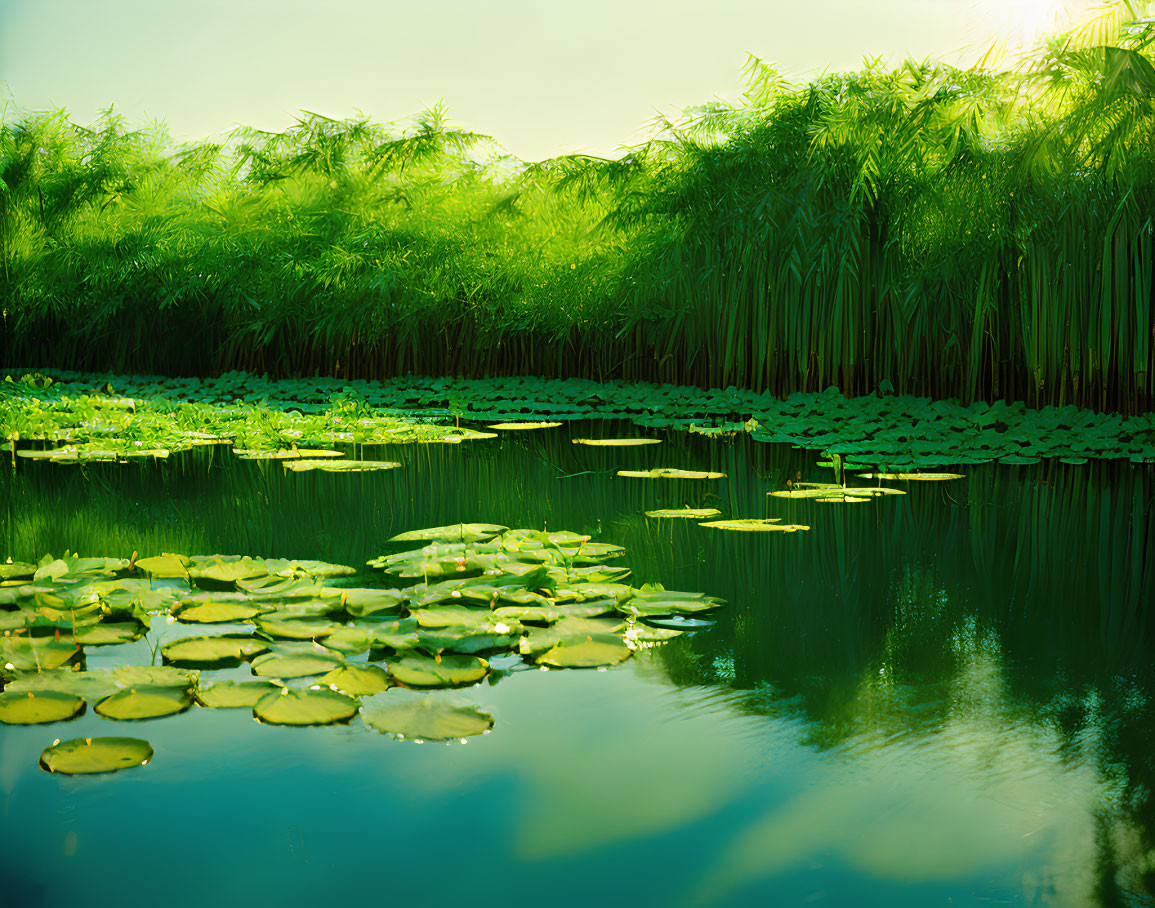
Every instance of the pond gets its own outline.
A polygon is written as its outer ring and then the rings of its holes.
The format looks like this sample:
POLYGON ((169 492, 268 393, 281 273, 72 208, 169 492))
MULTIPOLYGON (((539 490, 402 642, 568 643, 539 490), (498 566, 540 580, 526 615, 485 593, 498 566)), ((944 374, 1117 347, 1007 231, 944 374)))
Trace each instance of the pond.
MULTIPOLYGON (((405 586, 365 563, 395 550, 386 540, 405 531, 464 522, 576 533, 625 548, 626 583, 701 593, 727 604, 682 621, 682 632, 603 669, 549 668, 515 652, 488 653, 489 675, 452 692, 456 702, 491 720, 446 744, 385 733, 360 715, 336 726, 290 727, 255 720, 251 709, 192 708, 145 722, 107 719, 91 707, 67 723, 0 726, 5 905, 120 905, 155 900, 170 905, 362 901, 501 904, 533 897, 554 905, 710 905, 1147 904, 1155 885, 1155 685, 1149 620, 1155 545, 1151 467, 1125 463, 973 465, 954 481, 885 483, 908 493, 849 504, 768 497, 789 483, 830 480, 813 453, 778 444, 577 422, 460 444, 369 446, 357 453, 401 468, 355 474, 286 471, 278 462, 240 460, 209 446, 153 463, 64 465, 28 460, 0 472, 3 556, 36 563, 48 552, 144 558, 166 553, 320 560, 358 567, 360 586, 405 586), (97 776, 48 773, 40 754, 56 740, 104 736, 146 739, 153 752, 146 765, 97 776), (688 507, 806 527, 798 532, 728 533, 686 518, 647 518, 646 511, 688 507), (629 478, 616 472, 661 467, 723 473, 715 479, 629 478), (661 437, 662 445, 590 448, 571 439, 623 435, 661 437)), ((84 649, 88 670, 161 664, 163 647, 206 628, 154 616, 145 638, 84 649)), ((201 680, 253 680, 254 665, 201 670, 201 680)))

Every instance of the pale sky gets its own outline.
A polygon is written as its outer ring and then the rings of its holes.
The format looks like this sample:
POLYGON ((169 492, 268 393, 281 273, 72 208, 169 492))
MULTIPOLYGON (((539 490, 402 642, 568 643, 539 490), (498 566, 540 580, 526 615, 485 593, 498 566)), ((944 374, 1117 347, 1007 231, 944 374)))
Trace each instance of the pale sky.
POLYGON ((607 155, 638 137, 657 109, 667 114, 688 105, 739 95, 741 69, 749 52, 777 65, 792 78, 858 67, 866 55, 934 57, 970 64, 1007 22, 1002 8, 1038 8, 1056 0, 514 0, 36 0, 0 0, 0 97, 25 108, 65 107, 83 124, 110 103, 136 123, 149 116, 164 120, 178 139, 218 137, 237 124, 281 130, 303 109, 343 118, 360 111, 381 122, 402 119, 444 99, 453 124, 493 136, 516 155, 532 160, 578 151, 607 155))

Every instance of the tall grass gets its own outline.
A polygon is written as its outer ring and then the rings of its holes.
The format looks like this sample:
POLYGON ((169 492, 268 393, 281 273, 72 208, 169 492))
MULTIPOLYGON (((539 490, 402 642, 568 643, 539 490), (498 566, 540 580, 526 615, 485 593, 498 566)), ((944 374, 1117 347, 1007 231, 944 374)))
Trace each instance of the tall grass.
POLYGON ((111 111, 86 128, 57 113, 12 112, 0 126, 0 364, 190 373, 228 370, 371 377, 412 373, 582 375, 753 387, 781 393, 838 385, 847 393, 869 392, 884 382, 913 393, 1129 409, 1149 408, 1155 388, 1152 311, 1155 87, 1151 26, 1125 1, 1086 28, 1054 38, 1022 68, 997 73, 912 62, 891 71, 878 65, 793 86, 756 59, 749 63, 743 100, 693 109, 614 161, 575 155, 533 164, 516 161, 488 138, 451 127, 439 107, 403 127, 307 114, 282 134, 240 130, 223 142, 173 147, 160 126, 132 130, 111 111))

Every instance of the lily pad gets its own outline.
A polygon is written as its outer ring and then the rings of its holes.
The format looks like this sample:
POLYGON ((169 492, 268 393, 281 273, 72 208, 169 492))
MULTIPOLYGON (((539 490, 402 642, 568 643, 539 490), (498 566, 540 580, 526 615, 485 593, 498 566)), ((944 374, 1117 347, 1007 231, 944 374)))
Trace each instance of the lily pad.
POLYGON ((621 470, 617 471, 617 475, 622 477, 637 478, 697 479, 718 479, 727 477, 725 473, 715 472, 694 471, 670 468, 657 468, 644 471, 621 470))
POLYGON ((110 623, 106 622, 86 627, 77 627, 75 638, 78 643, 88 646, 115 645, 134 641, 142 636, 144 629, 141 625, 135 622, 110 623))
POLYGON ((339 473, 348 473, 390 470, 402 466, 397 462, 375 461, 356 461, 312 459, 283 461, 285 468, 293 472, 316 471, 339 473))
POLYGON ((183 578, 188 576, 189 559, 183 555, 166 553, 161 555, 143 558, 136 561, 135 566, 139 569, 155 577, 164 578, 183 578))
POLYGON ((691 613, 711 610, 722 606, 725 601, 699 593, 656 590, 641 592, 618 605, 619 610, 637 617, 691 613))
POLYGON ((342 607, 350 615, 357 618, 369 617, 374 615, 394 613, 400 610, 407 598, 407 594, 399 590, 391 589, 366 589, 350 588, 331 591, 342 594, 342 607))
POLYGON ((42 637, 32 638, 31 637, 6 637, 0 640, 0 665, 22 672, 38 672, 58 668, 80 657, 84 652, 72 639, 64 638, 57 640, 51 637, 42 637))
POLYGON ((224 661, 237 661, 259 655, 269 648, 264 642, 250 636, 220 635, 184 638, 165 645, 161 650, 165 659, 171 662, 192 663, 212 663, 224 661))
POLYGON ((397 680, 406 685, 416 687, 447 687, 473 683, 482 679, 488 673, 488 663, 479 657, 461 654, 446 654, 436 658, 413 652, 408 652, 387 664, 388 670, 397 680))
POLYGON ((326 688, 298 690, 284 688, 277 692, 269 693, 259 699, 253 707, 253 714, 262 721, 271 724, 299 726, 328 725, 346 721, 356 715, 359 707, 359 700, 326 688))
POLYGON ((732 531, 753 532, 793 532, 809 530, 809 526, 804 525, 780 524, 780 518, 770 518, 768 519, 741 519, 705 522, 699 524, 700 526, 732 531))
POLYGON ((599 634, 563 639, 537 658, 538 663, 557 667, 576 668, 602 667, 615 665, 630 657, 632 651, 622 638, 613 634, 599 634))
POLYGON ((222 584, 231 583, 241 579, 250 579, 263 576, 269 573, 266 565, 263 559, 255 559, 248 556, 228 556, 214 555, 192 557, 188 566, 189 576, 195 580, 206 580, 222 584))
POLYGON ((147 765, 155 753, 148 742, 134 738, 112 737, 93 737, 57 742, 43 751, 39 760, 41 768, 49 772, 69 775, 112 772, 136 766, 147 765))
POLYGON ((258 657, 252 662, 252 673, 262 677, 285 678, 295 678, 323 674, 344 664, 344 657, 339 653, 318 647, 301 650, 284 648, 258 657))
POLYGON ((0 563, 0 581, 4 581, 23 578, 32 578, 36 571, 36 566, 34 565, 21 562, 10 562, 6 563, 0 563))
POLYGON ((175 616, 180 622, 209 624, 220 623, 240 623, 252 621, 256 617, 269 609, 256 605, 237 601, 210 601, 193 601, 189 604, 178 604, 175 616))
POLYGON ((96 704, 95 709, 96 713, 107 719, 122 721, 135 721, 163 717, 182 712, 192 705, 192 698, 188 690, 174 687, 148 687, 142 686, 121 691, 108 697, 96 704))
POLYGON ((517 431, 559 427, 563 424, 560 422, 505 422, 488 425, 488 428, 492 429, 510 431, 517 431))
POLYGON ((462 703, 439 692, 419 692, 399 689, 369 697, 362 704, 361 711, 364 722, 380 731, 397 735, 403 738, 428 741, 454 740, 484 734, 492 728, 494 721, 492 716, 473 706, 462 703))
POLYGON ((270 637, 302 640, 322 638, 342 627, 326 618, 317 616, 305 617, 291 617, 274 614, 265 615, 257 619, 256 626, 260 632, 270 637))
POLYGON ((348 665, 333 670, 322 677, 319 682, 334 689, 353 696, 371 695, 384 691, 389 687, 389 677, 385 670, 376 665, 348 665))
POLYGON ((394 542, 438 541, 445 542, 477 542, 491 539, 509 528, 503 526, 477 523, 470 524, 462 523, 421 529, 405 532, 392 537, 387 541, 394 542))
POLYGON ((899 473, 869 473, 857 474, 862 478, 893 481, 897 480, 904 481, 945 481, 965 478, 965 474, 949 473, 934 473, 903 472, 899 473))
POLYGON ((59 721, 65 721, 76 717, 84 710, 86 702, 83 698, 70 693, 54 691, 28 692, 23 693, 7 691, 0 694, 0 722, 8 724, 40 724, 59 721))
POLYGON ((280 690, 280 686, 268 681, 223 681, 199 687, 196 692, 196 699, 203 706, 210 708, 252 708, 261 697, 280 690))
POLYGON ((687 518, 700 520, 720 515, 722 511, 712 508, 695 509, 685 508, 683 509, 662 509, 644 512, 647 517, 660 519, 663 518, 687 518))
POLYGON ((662 439, 648 438, 608 438, 606 439, 572 439, 573 443, 587 446, 610 447, 617 447, 636 446, 660 444, 662 439))

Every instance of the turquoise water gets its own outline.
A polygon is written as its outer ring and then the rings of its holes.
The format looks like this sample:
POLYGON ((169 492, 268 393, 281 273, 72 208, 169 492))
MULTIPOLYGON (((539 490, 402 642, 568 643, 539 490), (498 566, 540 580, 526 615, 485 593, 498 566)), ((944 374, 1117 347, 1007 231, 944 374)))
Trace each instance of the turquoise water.
MULTIPOLYGON (((574 530, 626 547, 634 585, 650 581, 725 598, 716 626, 671 641, 608 671, 542 671, 510 665, 464 695, 495 717, 492 733, 450 745, 399 741, 363 725, 297 729, 256 724, 247 710, 207 710, 138 723, 109 722, 90 712, 72 722, 40 727, 0 726, 0 805, 6 906, 356 901, 661 905, 1092 905, 1149 904, 1155 864, 1155 731, 1149 612, 1155 548, 1150 468, 1125 465, 974 467, 963 481, 906 485, 908 496, 844 506, 766 498, 789 479, 827 480, 811 453, 753 442, 670 435, 662 446, 599 450, 570 444, 570 436, 638 434, 613 424, 583 425, 460 445, 367 449, 364 456, 402 461, 399 471, 350 475, 298 474, 201 450, 165 463, 71 467, 23 462, 0 477, 3 554, 20 560, 70 549, 84 554, 233 553, 362 563, 402 530, 463 520, 574 530), (68 778, 40 771, 38 755, 53 739, 113 734, 146 737, 157 753, 149 766, 112 775, 68 778), (808 534, 732 534, 642 516, 644 509, 685 505, 811 525, 808 534), (624 480, 614 470, 658 466, 719 470, 728 478, 712 482, 624 480)), ((90 651, 90 668, 152 660, 142 642, 90 651)), ((150 643, 176 632, 161 622, 150 643)))

